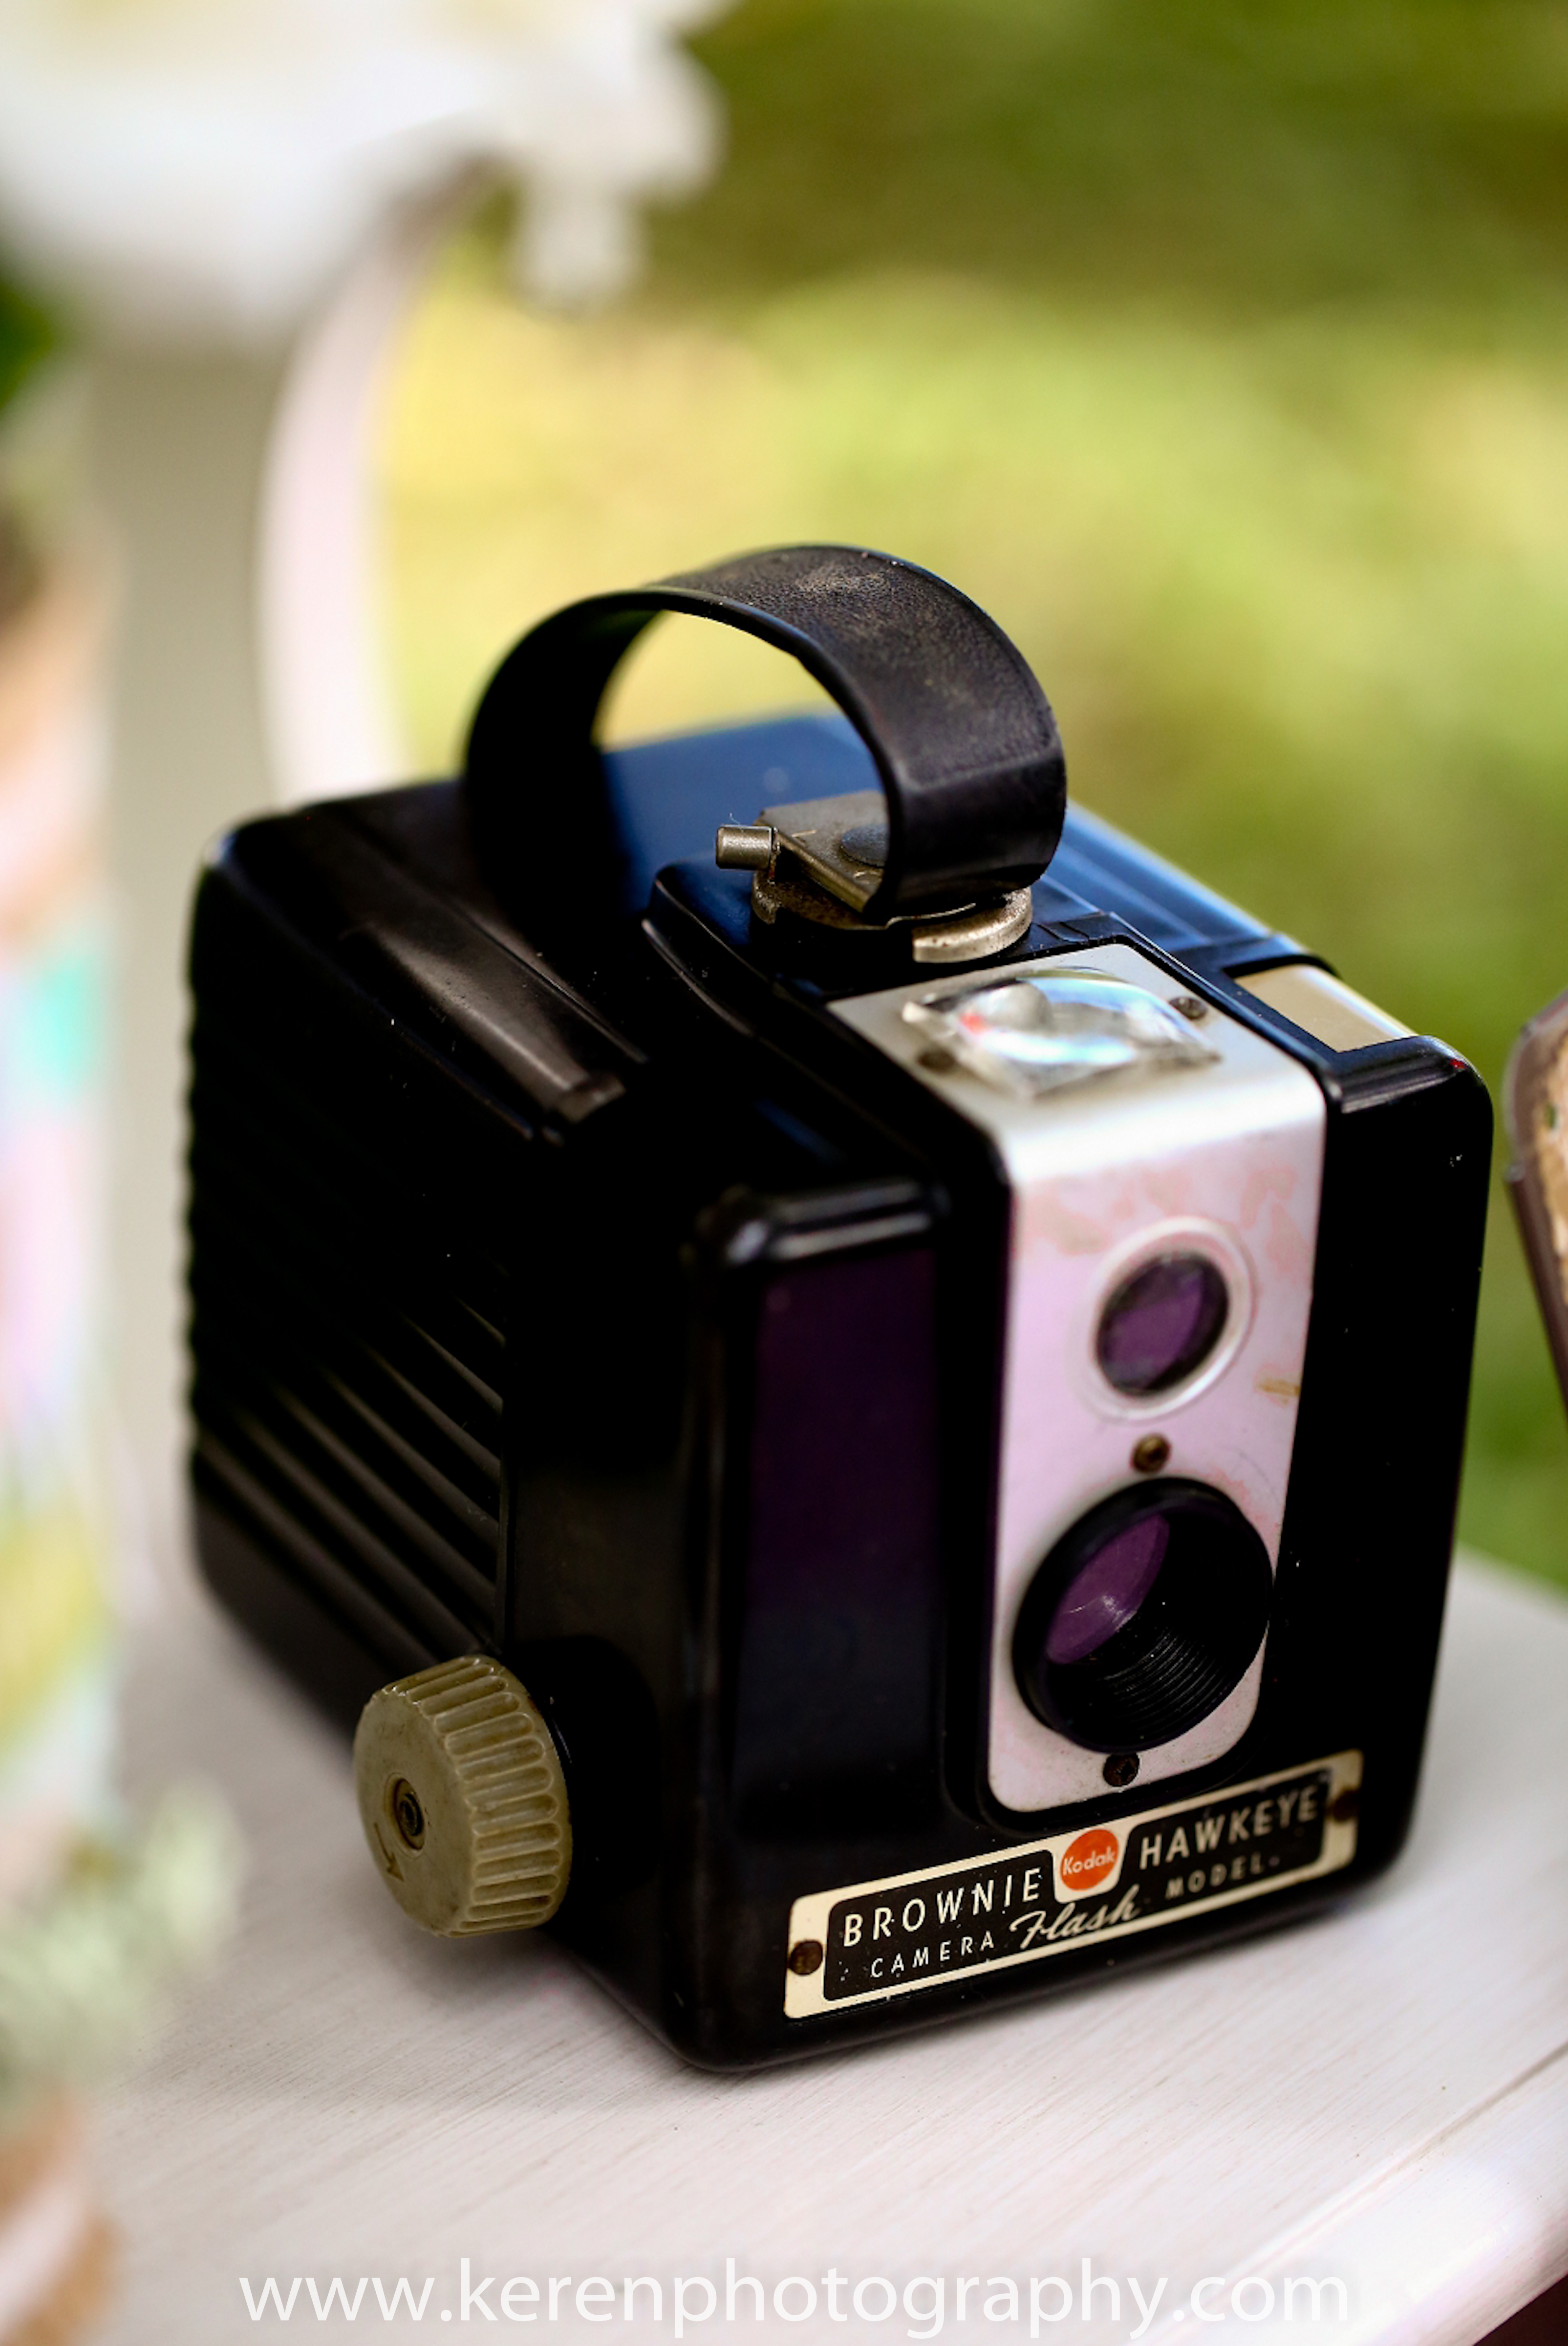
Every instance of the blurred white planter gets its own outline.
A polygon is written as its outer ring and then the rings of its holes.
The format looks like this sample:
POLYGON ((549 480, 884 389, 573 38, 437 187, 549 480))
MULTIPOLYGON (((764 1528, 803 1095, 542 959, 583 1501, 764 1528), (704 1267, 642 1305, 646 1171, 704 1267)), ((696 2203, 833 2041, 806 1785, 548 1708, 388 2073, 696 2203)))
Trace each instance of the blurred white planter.
POLYGON ((673 36, 716 12, 724 0, 124 0, 113 9, 73 0, 0 0, 0 219, 39 269, 102 323, 142 338, 255 343, 291 331, 400 203, 426 197, 473 167, 526 189, 524 266, 535 291, 571 300, 616 290, 636 267, 635 204, 690 187, 710 164, 716 118, 707 86, 673 36))
POLYGON ((0 230, 37 277, 92 321, 97 494, 120 540, 126 581, 115 718, 112 862, 121 916, 117 1001, 122 1090, 114 1239, 123 1410, 159 1529, 175 1506, 180 1433, 178 1289, 183 947, 189 890, 203 845, 240 814, 396 777, 403 761, 376 656, 374 527, 365 471, 380 377, 407 301, 463 192, 504 178, 525 190, 518 267, 535 290, 555 301, 603 297, 636 269, 637 204, 691 187, 712 167, 718 118, 707 85, 674 37, 726 0, 143 0, 108 11, 67 0, 0 0, 0 230))

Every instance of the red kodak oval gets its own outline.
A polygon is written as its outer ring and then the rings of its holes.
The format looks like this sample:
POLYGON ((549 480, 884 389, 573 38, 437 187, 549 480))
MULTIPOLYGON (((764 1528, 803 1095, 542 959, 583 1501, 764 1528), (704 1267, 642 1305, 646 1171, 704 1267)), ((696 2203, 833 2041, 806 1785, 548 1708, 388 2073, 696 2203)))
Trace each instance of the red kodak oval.
POLYGON ((1115 1832, 1103 1827, 1084 1831, 1071 1842, 1059 1860, 1058 1870, 1062 1895, 1071 1900, 1093 1889, 1115 1868, 1120 1845, 1115 1832))

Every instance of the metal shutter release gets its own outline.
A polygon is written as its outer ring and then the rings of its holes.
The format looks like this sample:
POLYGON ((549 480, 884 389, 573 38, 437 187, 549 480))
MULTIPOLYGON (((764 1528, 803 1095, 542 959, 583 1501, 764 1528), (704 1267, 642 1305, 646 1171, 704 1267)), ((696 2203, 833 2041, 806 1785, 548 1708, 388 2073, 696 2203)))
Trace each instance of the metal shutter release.
POLYGON ((367 1704, 355 1734, 354 1759, 359 1806, 368 1841, 392 1894, 413 1920, 438 1934, 453 1936, 538 1927, 553 1916, 565 1893, 571 1867, 572 1838, 566 1784, 550 1730, 523 1685, 502 1663, 485 1656, 469 1656, 431 1668, 382 1688, 367 1704))

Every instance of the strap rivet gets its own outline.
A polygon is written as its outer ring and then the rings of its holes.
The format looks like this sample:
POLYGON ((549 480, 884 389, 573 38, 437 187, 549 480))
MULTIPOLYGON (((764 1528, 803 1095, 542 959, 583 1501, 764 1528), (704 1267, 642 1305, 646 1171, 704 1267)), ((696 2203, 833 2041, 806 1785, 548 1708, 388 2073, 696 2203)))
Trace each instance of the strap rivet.
POLYGON ((715 842, 715 863, 720 869, 766 871, 773 861, 777 845, 776 832, 767 824, 727 824, 718 827, 715 842))

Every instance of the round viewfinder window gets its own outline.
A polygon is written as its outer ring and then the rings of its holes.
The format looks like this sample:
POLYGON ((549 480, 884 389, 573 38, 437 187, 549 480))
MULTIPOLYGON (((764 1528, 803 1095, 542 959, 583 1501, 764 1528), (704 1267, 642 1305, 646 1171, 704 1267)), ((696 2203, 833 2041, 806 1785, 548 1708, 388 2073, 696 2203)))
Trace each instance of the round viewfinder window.
POLYGON ((1191 1251, 1166 1253, 1141 1266, 1118 1286, 1101 1312, 1095 1352, 1101 1372, 1117 1392, 1134 1398, 1164 1393, 1192 1377, 1212 1355, 1225 1330, 1231 1307, 1224 1275, 1207 1256, 1191 1251))

